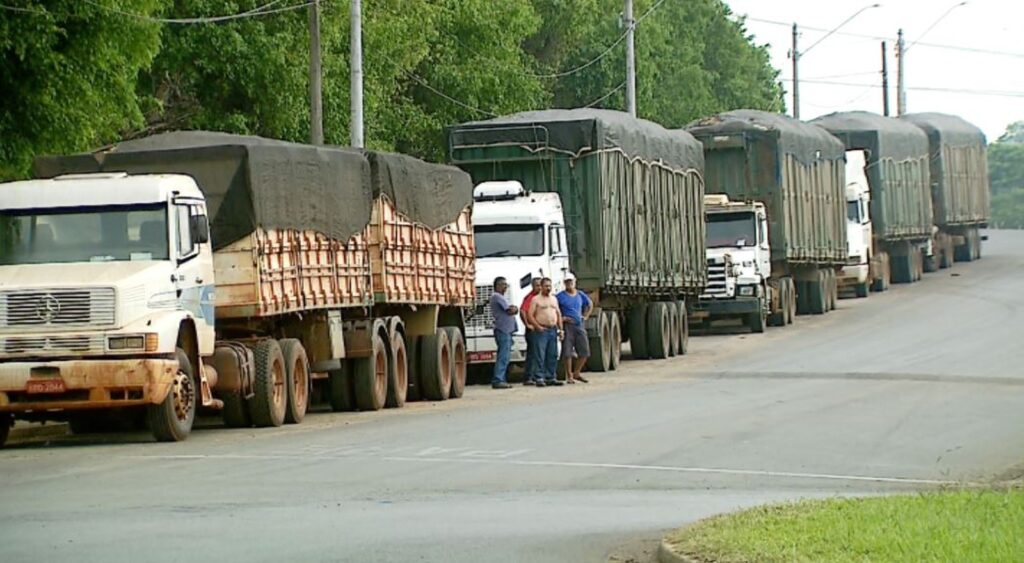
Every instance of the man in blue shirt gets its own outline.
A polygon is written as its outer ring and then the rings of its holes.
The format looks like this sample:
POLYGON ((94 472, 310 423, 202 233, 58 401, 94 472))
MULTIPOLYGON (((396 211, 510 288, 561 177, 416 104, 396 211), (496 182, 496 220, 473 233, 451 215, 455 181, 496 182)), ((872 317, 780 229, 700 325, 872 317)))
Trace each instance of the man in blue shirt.
POLYGON ((497 345, 497 351, 492 381, 492 389, 507 389, 511 388, 507 381, 507 371, 510 362, 512 339, 517 327, 515 319, 518 312, 518 307, 509 304, 505 294, 508 289, 508 283, 504 277, 499 277, 494 280, 494 291, 491 296, 489 305, 494 321, 494 334, 497 345))
POLYGON ((593 308, 592 302, 586 294, 576 289, 576 277, 571 273, 567 273, 565 279, 565 290, 557 295, 559 306, 563 320, 564 339, 562 345, 562 358, 565 362, 566 378, 566 383, 574 383, 578 381, 589 383, 581 374, 582 369, 590 355, 589 339, 586 332, 585 323, 593 308), (574 352, 577 357, 574 365, 573 358, 574 352))

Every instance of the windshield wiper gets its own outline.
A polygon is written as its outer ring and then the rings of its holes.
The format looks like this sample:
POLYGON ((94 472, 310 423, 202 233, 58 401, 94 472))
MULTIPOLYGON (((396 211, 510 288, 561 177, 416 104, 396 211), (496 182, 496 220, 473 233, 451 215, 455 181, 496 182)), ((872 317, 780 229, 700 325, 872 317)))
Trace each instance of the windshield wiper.
POLYGON ((477 258, 502 257, 510 254, 510 250, 501 250, 477 256, 477 258))

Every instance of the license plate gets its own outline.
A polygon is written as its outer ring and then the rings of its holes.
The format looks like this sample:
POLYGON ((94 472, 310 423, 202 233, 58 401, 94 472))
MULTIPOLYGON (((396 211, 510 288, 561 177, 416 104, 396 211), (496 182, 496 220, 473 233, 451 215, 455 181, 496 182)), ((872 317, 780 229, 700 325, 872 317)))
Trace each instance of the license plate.
POLYGON ((476 362, 493 361, 495 358, 495 352, 491 351, 485 352, 469 352, 468 357, 470 362, 476 362))
POLYGON ((62 379, 41 379, 39 380, 28 380, 26 388, 26 392, 30 394, 56 394, 63 393, 67 390, 62 379))

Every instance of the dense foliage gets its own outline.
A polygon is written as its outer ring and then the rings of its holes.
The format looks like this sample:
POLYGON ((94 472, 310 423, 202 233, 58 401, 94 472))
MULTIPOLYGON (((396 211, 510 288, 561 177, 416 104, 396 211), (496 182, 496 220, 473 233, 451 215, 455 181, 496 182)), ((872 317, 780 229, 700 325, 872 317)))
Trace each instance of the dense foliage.
POLYGON ((1006 133, 988 147, 988 159, 992 200, 992 225, 999 228, 1009 228, 1020 229, 1024 228, 1024 122, 1015 122, 1008 127, 1006 133))
MULTIPOLYGON (((0 179, 27 175, 33 155, 85 150, 121 139, 174 129, 211 129, 301 141, 308 139, 309 15, 299 0, 7 0, 0 12, 0 85, 0 179), (193 21, 264 8, 274 13, 217 22, 193 21)), ((366 139, 369 147, 406 152, 434 160, 444 159, 443 127, 454 123, 529 109, 586 106, 624 109, 624 69, 620 0, 363 0, 366 139)), ((765 47, 756 45, 721 0, 636 0, 639 115, 675 128, 709 113, 741 107, 782 110, 782 92, 765 47)), ((347 144, 349 119, 349 12, 347 0, 321 0, 325 138, 330 144, 347 144)))

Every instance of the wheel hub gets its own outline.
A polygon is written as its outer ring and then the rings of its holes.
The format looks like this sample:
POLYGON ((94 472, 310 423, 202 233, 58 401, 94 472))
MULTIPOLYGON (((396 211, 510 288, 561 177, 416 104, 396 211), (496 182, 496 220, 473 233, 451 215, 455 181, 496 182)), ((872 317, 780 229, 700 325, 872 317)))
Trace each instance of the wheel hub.
POLYGON ((188 374, 179 371, 176 376, 172 387, 174 411, 177 418, 181 421, 187 420, 195 402, 195 389, 194 382, 188 374))

